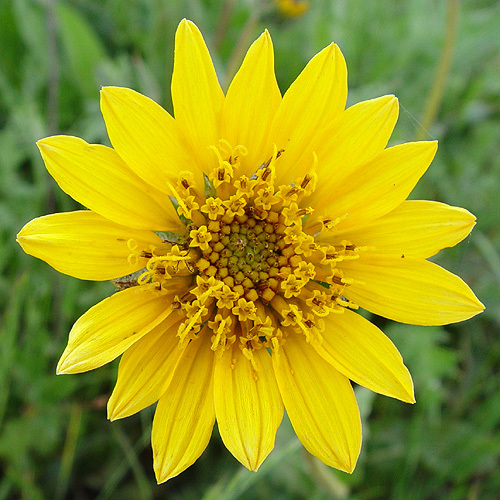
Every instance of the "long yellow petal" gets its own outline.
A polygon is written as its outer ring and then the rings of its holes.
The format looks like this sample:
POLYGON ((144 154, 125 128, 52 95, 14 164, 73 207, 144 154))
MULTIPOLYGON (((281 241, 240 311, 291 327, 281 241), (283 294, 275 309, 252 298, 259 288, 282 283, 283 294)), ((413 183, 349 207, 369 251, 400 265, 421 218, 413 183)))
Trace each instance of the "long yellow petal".
POLYGON ((176 335, 178 323, 183 319, 177 315, 172 314, 164 321, 154 328, 125 351, 119 365, 117 382, 108 403, 108 419, 114 420, 131 415, 154 403, 162 396, 172 379, 176 365, 183 352, 179 345, 179 339, 176 335))
POLYGON ((234 456, 246 467, 251 470, 257 470, 263 461, 274 447, 275 436, 283 415, 283 405, 274 374, 270 354, 264 349, 252 350, 253 364, 246 358, 237 344, 226 350, 220 360, 216 360, 214 375, 214 395, 217 421, 221 437, 225 445, 234 456))
POLYGON ((361 443, 361 422, 355 397, 349 380, 326 361, 299 334, 293 333, 280 348, 278 354, 274 353, 272 359, 279 388, 289 417, 299 439, 307 450, 328 465, 347 472, 353 472, 360 451, 361 443))
POLYGON ((431 162, 437 149, 437 142, 415 142, 400 145, 386 149, 379 154, 369 162, 361 165, 342 181, 342 185, 335 196, 330 195, 318 205, 320 213, 323 206, 325 212, 334 217, 348 215, 337 226, 339 230, 364 224, 388 213, 402 203, 410 193, 420 178, 424 174, 431 162))
POLYGON ((403 255, 398 257, 372 254, 366 253, 355 261, 345 261, 339 264, 339 268, 343 270, 346 277, 364 282, 364 284, 355 283, 345 288, 344 292, 345 296, 371 312, 399 322, 420 325, 442 325, 466 320, 481 312, 485 308, 471 290, 459 277, 430 262, 409 258, 403 255))
POLYGON ((315 141, 319 130, 336 118, 340 112, 344 110, 347 96, 347 70, 345 61, 339 48, 333 43, 315 55, 286 92, 275 116, 270 133, 270 142, 284 151, 276 165, 276 185, 290 183, 290 173, 294 180, 302 176, 306 173, 305 169, 310 162, 315 141))
POLYGON ((211 349, 210 334, 206 329, 198 335, 199 338, 193 341, 187 346, 174 374, 172 381, 164 395, 160 398, 154 417, 152 432, 152 442, 155 474, 159 484, 179 474, 196 461, 208 444, 215 420, 215 413, 213 397, 213 362, 214 354, 211 349))
POLYGON ((172 297, 164 294, 160 294, 150 285, 133 287, 120 291, 98 303, 81 316, 76 322, 70 331, 68 344, 62 355, 57 367, 57 374, 71 374, 85 372, 99 367, 113 360, 165 319, 172 311, 170 306, 172 297))
POLYGON ((259 167, 263 163, 269 159, 273 152, 273 144, 269 139, 270 127, 281 100, 281 96, 274 72, 274 58, 273 47, 270 35, 266 30, 252 45, 249 49, 240 68, 229 87, 223 108, 222 121, 222 138, 228 140, 232 146, 243 145, 248 149, 248 155, 239 157, 241 164, 240 175, 251 176, 259 167))
POLYGON ((208 174, 211 166, 216 164, 216 158, 208 147, 212 145, 217 146, 220 138, 220 119, 224 97, 208 50, 199 29, 190 21, 184 19, 179 25, 175 37, 175 55, 171 89, 175 118, 177 124, 185 141, 189 145, 196 164, 208 174))
POLYGON ((324 317, 325 329, 323 333, 323 341, 318 347, 318 352, 339 371, 355 382, 373 391, 411 403, 415 403, 412 379, 397 349, 387 336, 373 324, 358 314, 346 309, 343 314, 335 314, 324 317))
MULTIPOLYGON (((335 241, 348 240, 359 246, 369 246, 377 253, 390 254, 424 259, 436 254, 443 248, 452 247, 464 239, 470 232, 475 224, 475 217, 465 209, 431 201, 405 201, 398 207, 386 215, 365 225, 345 230, 338 231, 335 235, 335 241)), ((332 236, 326 236, 323 241, 333 241, 332 236)))
POLYGON ((17 240, 25 252, 46 262, 58 271, 80 279, 103 281, 121 277, 134 272, 144 267, 146 261, 142 258, 128 259, 135 248, 139 252, 161 243, 161 239, 153 232, 127 228, 110 221, 91 211, 76 211, 67 213, 53 214, 33 219, 24 226, 17 236, 17 240))
POLYGON ((38 141, 37 143, 48 171, 64 191, 84 206, 117 223, 125 226, 141 229, 175 231, 183 226, 169 198, 145 182, 130 169, 113 149, 99 145, 92 145, 79 138, 67 136, 55 136, 38 141))
POLYGON ((372 159, 384 149, 391 135, 398 116, 398 100, 393 96, 389 95, 355 104, 342 113, 335 122, 321 133, 315 151, 318 158, 318 184, 313 196, 316 210, 319 211, 328 206, 334 196, 341 195, 343 191, 343 181, 360 165, 372 159))
POLYGON ((103 87, 101 91, 101 111, 103 115, 110 140, 114 148, 120 156, 133 171, 146 182, 169 196, 173 195, 169 183, 176 185, 179 172, 190 169, 195 175, 195 179, 199 193, 204 193, 204 183, 202 173, 197 164, 190 161, 188 152, 183 144, 179 135, 176 122, 170 114, 154 101, 130 89, 117 87, 103 87))

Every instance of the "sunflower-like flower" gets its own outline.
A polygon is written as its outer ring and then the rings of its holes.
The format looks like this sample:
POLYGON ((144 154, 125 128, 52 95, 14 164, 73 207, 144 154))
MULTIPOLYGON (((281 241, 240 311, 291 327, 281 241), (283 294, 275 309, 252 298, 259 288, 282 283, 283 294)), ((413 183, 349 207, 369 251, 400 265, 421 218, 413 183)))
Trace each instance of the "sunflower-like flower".
POLYGON ((67 136, 49 137, 38 142, 46 167, 63 190, 89 209, 32 219, 17 237, 24 250, 66 274, 86 280, 114 280, 120 290, 96 305, 76 321, 56 372, 77 373, 100 367, 121 355, 117 382, 108 404, 109 419, 123 418, 157 402, 152 431, 154 466, 159 483, 178 474, 192 464, 206 448, 215 420, 227 449, 246 467, 256 471, 271 449, 285 409, 304 447, 328 465, 350 472, 354 469, 361 445, 361 424, 351 380, 376 392, 414 403, 412 379, 395 346, 377 327, 355 311, 359 307, 393 320, 417 325, 439 325, 465 320, 484 309, 464 281, 427 260, 441 249, 455 245, 469 233, 476 219, 467 210, 429 201, 404 201, 434 157, 436 142, 408 143, 386 148, 398 115, 398 102, 393 95, 365 101, 346 109, 347 79, 345 60, 334 43, 315 55, 282 98, 274 74, 272 41, 266 30, 253 44, 224 96, 202 35, 194 24, 184 19, 177 29, 172 91, 175 119, 152 100, 126 88, 106 87, 101 90, 101 108, 113 149, 67 136))

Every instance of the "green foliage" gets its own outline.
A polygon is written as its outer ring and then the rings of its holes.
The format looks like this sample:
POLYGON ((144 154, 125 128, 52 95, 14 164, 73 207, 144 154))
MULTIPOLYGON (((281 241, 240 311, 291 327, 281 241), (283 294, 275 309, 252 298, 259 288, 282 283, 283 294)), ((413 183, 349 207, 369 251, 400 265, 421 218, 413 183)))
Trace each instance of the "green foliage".
POLYGON ((87 97, 92 98, 95 94, 95 89, 97 84, 96 69, 101 62, 105 62, 106 55, 102 43, 93 31, 90 25, 82 15, 70 5, 58 3, 55 10, 54 16, 57 20, 59 31, 61 48, 63 53, 67 58, 70 71, 68 75, 71 79, 71 83, 79 89, 83 97, 87 97))
POLYGON ((309 499, 348 498, 354 500, 496 500, 500 489, 498 462, 500 455, 500 341, 497 333, 500 320, 500 214, 497 203, 500 186, 500 61, 497 30, 500 22, 500 4, 494 0, 473 0, 461 3, 460 24, 453 63, 436 122, 425 132, 428 139, 439 138, 440 148, 435 161, 412 196, 438 200, 469 208, 478 218, 477 228, 461 246, 441 253, 435 260, 464 278, 487 306, 486 312, 473 320, 441 329, 379 323, 400 350, 414 377, 417 403, 411 406, 356 388, 364 423, 364 445, 357 469, 351 476, 330 469, 303 452, 286 418, 278 433, 276 448, 257 474, 246 471, 226 452, 216 432, 207 451, 195 465, 163 486, 155 485, 149 439, 153 409, 113 424, 106 420, 105 405, 116 375, 116 362, 85 375, 56 377, 54 371, 73 321, 88 308, 111 292, 111 285, 82 282, 53 272, 47 265, 21 253, 14 236, 26 221, 47 213, 76 209, 77 204, 61 192, 44 168, 34 142, 55 132, 80 136, 91 142, 108 143, 98 104, 99 85, 131 86, 171 109, 169 86, 172 68, 174 31, 180 19, 188 16, 200 26, 211 48, 222 85, 227 87, 232 66, 240 62, 234 50, 246 25, 254 38, 267 26, 275 44, 277 77, 283 92, 312 56, 333 40, 339 44, 348 62, 350 85, 349 103, 393 92, 401 102, 401 115, 392 142, 410 141, 420 133, 419 124, 441 54, 446 22, 446 2, 411 0, 404 2, 384 0, 315 0, 305 17, 284 19, 264 1, 158 0, 0 0, 0 499, 161 499, 309 499))

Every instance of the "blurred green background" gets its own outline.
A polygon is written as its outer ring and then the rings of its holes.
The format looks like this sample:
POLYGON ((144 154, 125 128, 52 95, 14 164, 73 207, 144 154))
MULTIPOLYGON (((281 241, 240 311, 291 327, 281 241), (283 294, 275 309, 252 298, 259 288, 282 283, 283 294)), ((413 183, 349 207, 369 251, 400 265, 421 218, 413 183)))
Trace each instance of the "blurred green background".
POLYGON ((0 0, 0 357, 0 499, 100 499, 218 499, 491 500, 500 499, 500 339, 497 332, 500 319, 500 154, 500 3, 495 0, 313 0, 306 15, 286 18, 271 1, 153 0, 0 0), (479 218, 473 234, 458 247, 441 253, 435 260, 467 281, 488 309, 479 317, 458 325, 428 328, 395 324, 374 318, 400 349, 415 379, 417 405, 407 405, 356 387, 364 422, 364 444, 357 468, 351 476, 326 467, 304 452, 285 418, 278 434, 276 448, 257 473, 248 472, 224 449, 216 430, 209 448, 192 468, 160 487, 155 484, 149 440, 153 408, 112 424, 106 420, 105 404, 115 381, 117 362, 79 376, 55 376, 55 367, 72 324, 78 316, 113 290, 111 284, 83 282, 57 273, 42 262, 23 254, 14 237, 23 224, 38 215, 77 208, 46 173, 34 141, 57 132, 79 136, 90 142, 109 144, 97 102, 100 85, 127 86, 150 96, 171 110, 170 89, 175 28, 182 17, 191 18, 203 31, 224 88, 241 60, 242 53, 266 26, 274 40, 277 78, 284 92, 308 60, 332 40, 339 44, 348 62, 350 92, 348 104, 389 93, 399 96, 402 112, 391 143, 420 139, 440 139, 437 158, 412 195, 466 207, 479 218))

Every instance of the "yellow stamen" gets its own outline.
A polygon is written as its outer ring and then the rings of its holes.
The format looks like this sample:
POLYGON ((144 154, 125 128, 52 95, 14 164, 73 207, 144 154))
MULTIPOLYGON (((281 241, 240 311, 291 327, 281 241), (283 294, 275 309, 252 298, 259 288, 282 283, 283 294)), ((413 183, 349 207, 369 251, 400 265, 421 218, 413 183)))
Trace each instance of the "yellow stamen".
POLYGON ((201 316, 207 312, 207 308, 202 305, 201 304, 198 310, 189 320, 182 323, 179 327, 177 335, 179 338, 179 345, 184 346, 188 337, 189 333, 197 333, 200 328, 200 320, 201 316))

